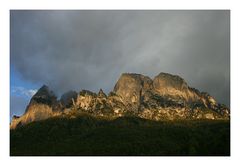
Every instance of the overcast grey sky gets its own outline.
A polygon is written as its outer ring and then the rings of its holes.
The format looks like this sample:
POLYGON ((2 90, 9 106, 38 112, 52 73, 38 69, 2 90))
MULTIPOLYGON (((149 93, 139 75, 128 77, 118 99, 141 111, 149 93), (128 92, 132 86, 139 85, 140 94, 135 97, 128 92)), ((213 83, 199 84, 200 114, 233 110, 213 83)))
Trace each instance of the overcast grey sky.
POLYGON ((25 81, 34 84, 47 84, 59 94, 71 90, 77 90, 86 89, 97 92, 101 88, 106 92, 112 90, 121 73, 126 72, 132 72, 147 75, 152 78, 161 72, 166 72, 178 75, 185 79, 190 86, 209 93, 213 96, 220 102, 229 106, 230 100, 230 11, 11 11, 11 66, 21 77, 25 81))

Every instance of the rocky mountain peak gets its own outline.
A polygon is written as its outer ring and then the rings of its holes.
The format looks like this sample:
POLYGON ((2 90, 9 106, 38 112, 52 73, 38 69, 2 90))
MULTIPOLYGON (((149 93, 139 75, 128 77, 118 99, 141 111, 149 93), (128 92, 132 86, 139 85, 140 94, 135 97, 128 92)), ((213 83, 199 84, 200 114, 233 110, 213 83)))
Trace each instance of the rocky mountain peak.
POLYGON ((125 101, 126 102, 135 103, 139 104, 141 95, 147 90, 152 89, 152 80, 148 77, 140 74, 130 73, 126 73, 122 74, 117 82, 114 87, 114 92, 118 95, 122 97, 125 101))
POLYGON ((43 120, 48 118, 54 116, 53 108, 57 103, 57 98, 54 93, 54 92, 50 90, 48 86, 44 85, 43 85, 31 99, 27 107, 26 108, 25 112, 22 116, 17 118, 15 117, 12 122, 10 128, 15 128, 22 125, 35 121, 43 120))
POLYGON ((109 118, 114 118, 126 115, 136 116, 147 119, 156 120, 165 119, 163 120, 186 119, 229 119, 230 111, 227 107, 219 103, 211 96, 207 93, 203 93, 196 89, 188 86, 184 79, 176 75, 172 75, 167 73, 159 73, 153 80, 147 76, 141 74, 131 73, 123 73, 118 80, 114 87, 113 91, 110 92, 108 96, 104 93, 102 89, 99 90, 98 94, 87 90, 83 90, 78 93, 74 91, 67 92, 62 95, 59 101, 52 91, 44 84, 32 98, 24 114, 20 117, 13 117, 11 128, 15 128, 20 125, 29 123, 35 121, 46 119, 55 116, 64 116, 73 110, 90 114, 96 116, 105 116, 109 118))
POLYGON ((95 96, 93 97, 97 96, 97 94, 88 90, 81 90, 79 93, 80 96, 95 96))
POLYGON ((203 102, 201 98, 201 95, 198 90, 195 89, 188 86, 184 79, 179 76, 166 73, 161 73, 155 77, 153 81, 153 86, 155 91, 160 95, 164 97, 169 97, 175 100, 179 100, 183 101, 187 103, 198 102, 203 102))
POLYGON ((49 87, 46 85, 44 85, 40 88, 39 89, 35 95, 34 96, 48 95, 52 96, 53 95, 54 95, 53 91, 51 91, 49 87))
POLYGON ((30 102, 30 104, 33 103, 39 103, 46 104, 50 106, 55 102, 56 102, 57 98, 54 93, 54 92, 50 90, 48 86, 44 85, 43 85, 32 98, 30 102))
POLYGON ((101 97, 106 98, 107 96, 103 91, 101 88, 98 93, 98 97, 101 97))
POLYGON ((158 91, 170 89, 174 89, 184 91, 188 89, 188 86, 184 79, 179 76, 175 75, 173 75, 166 73, 161 73, 159 74, 154 78, 153 83, 154 88, 158 91))

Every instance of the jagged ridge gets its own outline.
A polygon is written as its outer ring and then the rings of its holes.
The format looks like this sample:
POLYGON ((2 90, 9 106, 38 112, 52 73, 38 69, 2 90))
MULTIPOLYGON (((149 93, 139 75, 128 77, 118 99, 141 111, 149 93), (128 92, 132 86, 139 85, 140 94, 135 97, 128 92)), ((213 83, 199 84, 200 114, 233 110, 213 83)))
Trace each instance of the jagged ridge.
POLYGON ((14 116, 10 126, 13 129, 19 126, 35 121, 43 120, 55 116, 64 116, 74 111, 88 113, 94 116, 113 118, 124 116, 134 116, 152 120, 163 120, 186 119, 229 119, 230 115, 230 110, 225 106, 218 103, 213 97, 206 93, 197 90, 188 86, 184 79, 178 76, 165 73, 161 73, 152 80, 151 78, 140 74, 128 73, 123 73, 120 77, 114 87, 113 91, 106 95, 101 88, 97 94, 87 90, 83 90, 78 93, 73 91, 70 91, 62 95, 61 99, 57 101, 57 97, 54 94, 46 85, 42 86, 32 98, 24 114, 20 117, 14 116))

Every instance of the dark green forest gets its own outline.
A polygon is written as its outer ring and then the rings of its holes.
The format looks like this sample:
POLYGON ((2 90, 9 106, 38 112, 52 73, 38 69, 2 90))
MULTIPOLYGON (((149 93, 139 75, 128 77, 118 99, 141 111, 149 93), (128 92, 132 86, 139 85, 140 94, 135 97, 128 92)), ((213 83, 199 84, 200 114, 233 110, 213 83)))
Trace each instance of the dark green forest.
POLYGON ((72 155, 95 156, 151 156, 224 156, 230 156, 230 122, 222 120, 196 120, 174 121, 154 121, 133 117, 122 117, 110 120, 111 119, 98 118, 86 115, 81 115, 74 118, 61 117, 48 119, 43 121, 33 122, 29 124, 10 131, 10 155, 13 156, 68 156, 72 155))

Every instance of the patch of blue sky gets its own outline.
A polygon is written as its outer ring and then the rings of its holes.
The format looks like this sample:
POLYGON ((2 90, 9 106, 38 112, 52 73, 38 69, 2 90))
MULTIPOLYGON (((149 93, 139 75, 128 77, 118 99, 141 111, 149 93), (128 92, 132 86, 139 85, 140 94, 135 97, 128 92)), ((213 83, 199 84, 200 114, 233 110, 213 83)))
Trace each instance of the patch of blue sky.
POLYGON ((41 85, 27 81, 25 81, 19 73, 12 67, 10 69, 10 95, 14 95, 21 96, 25 98, 30 98, 36 91, 40 86, 41 85))

